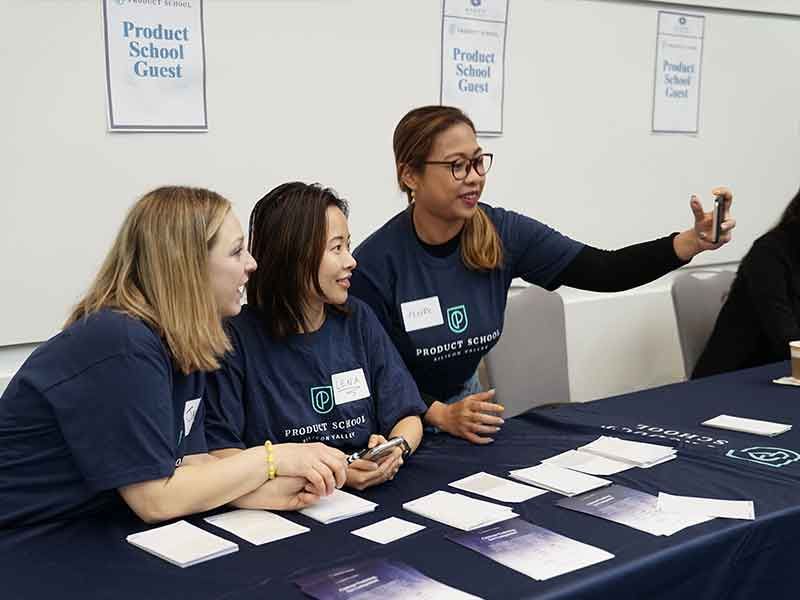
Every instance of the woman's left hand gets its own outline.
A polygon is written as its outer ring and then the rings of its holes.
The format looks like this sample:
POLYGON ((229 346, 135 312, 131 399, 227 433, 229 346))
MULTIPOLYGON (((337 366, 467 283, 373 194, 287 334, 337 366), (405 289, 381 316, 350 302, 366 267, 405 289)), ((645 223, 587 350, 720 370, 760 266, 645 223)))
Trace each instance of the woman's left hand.
POLYGON ((725 187, 719 187, 712 190, 714 196, 722 196, 724 200, 724 219, 721 226, 721 234, 719 239, 716 243, 712 243, 712 212, 705 212, 699 198, 694 194, 691 199, 690 205, 695 221, 693 228, 683 232, 674 238, 674 248, 676 253, 682 260, 687 261, 697 254, 703 251, 717 249, 731 240, 733 229, 736 225, 736 221, 732 218, 730 209, 733 199, 731 191, 725 187))

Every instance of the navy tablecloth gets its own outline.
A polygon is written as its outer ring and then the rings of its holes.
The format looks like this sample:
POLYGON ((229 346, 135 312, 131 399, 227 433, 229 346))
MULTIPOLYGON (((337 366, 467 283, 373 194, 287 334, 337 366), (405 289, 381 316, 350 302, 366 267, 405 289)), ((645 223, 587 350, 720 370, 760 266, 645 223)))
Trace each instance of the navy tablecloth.
POLYGON ((31 528, 0 531, 0 595, 3 599, 152 598, 231 599, 304 598, 290 580, 295 576, 328 566, 373 556, 403 560, 434 579, 484 598, 524 598, 701 599, 800 598, 800 482, 800 426, 774 439, 707 428, 698 423, 721 414, 800 424, 800 388, 778 386, 769 381, 788 372, 787 362, 620 396, 591 403, 539 409, 507 422, 491 446, 474 446, 444 434, 431 435, 393 481, 360 495, 380 504, 376 512, 326 526, 291 512, 287 517, 312 529, 309 533, 257 547, 203 522, 199 515, 187 520, 240 544, 237 553, 185 569, 177 568, 126 543, 126 535, 149 528, 128 512, 100 515, 79 523, 52 523, 31 528), (543 582, 534 581, 443 538, 451 528, 402 511, 401 503, 445 487, 448 482, 482 470, 499 476, 588 442, 603 434, 677 446, 679 458, 651 469, 632 469, 609 479, 654 494, 658 492, 755 501, 756 521, 717 519, 663 538, 554 506, 560 497, 550 492, 515 507, 523 519, 614 553, 612 560, 543 582), (384 546, 349 534, 351 530, 394 515, 427 525, 426 530, 384 546))

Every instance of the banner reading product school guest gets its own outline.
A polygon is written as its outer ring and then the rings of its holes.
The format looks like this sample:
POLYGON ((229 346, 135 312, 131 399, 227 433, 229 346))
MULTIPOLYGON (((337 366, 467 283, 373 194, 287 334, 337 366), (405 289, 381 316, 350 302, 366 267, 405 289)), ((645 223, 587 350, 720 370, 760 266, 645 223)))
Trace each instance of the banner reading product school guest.
POLYGON ((503 127, 504 58, 508 0, 444 0, 442 26, 441 104, 458 106, 471 117, 479 134, 500 135, 503 127))
POLYGON ((702 56, 705 17, 665 11, 659 11, 654 89, 652 128, 652 132, 675 133, 699 133, 699 110, 702 56))
POLYGON ((205 60, 202 0, 103 0, 104 16, 109 129, 113 131, 207 131, 205 75, 205 60))

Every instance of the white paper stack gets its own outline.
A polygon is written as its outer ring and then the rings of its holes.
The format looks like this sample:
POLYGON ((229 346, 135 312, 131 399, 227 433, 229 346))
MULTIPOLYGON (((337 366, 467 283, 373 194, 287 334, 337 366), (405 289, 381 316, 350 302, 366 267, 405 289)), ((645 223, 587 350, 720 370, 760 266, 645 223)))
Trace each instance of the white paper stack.
POLYGON ((755 520, 754 503, 750 500, 727 500, 673 495, 660 492, 658 496, 657 510, 693 516, 721 517, 725 518, 751 520, 755 520))
POLYGON ((510 471, 509 473, 512 478, 567 496, 573 496, 612 484, 609 480, 547 464, 541 464, 531 467, 510 471))
POLYGON ((635 467, 633 464, 619 461, 577 450, 570 450, 542 461, 542 463, 551 465, 593 475, 604 476, 616 474, 635 467))
POLYGON ((259 545, 283 539, 303 533, 308 532, 309 528, 302 526, 275 514, 262 510, 255 510, 242 509, 207 517, 203 520, 231 533, 255 545, 259 545))
POLYGON ((208 532, 185 521, 181 520, 171 524, 127 536, 126 540, 133 545, 175 565, 184 568, 231 553, 238 551, 237 544, 208 532))
POLYGON ((628 463, 643 468, 648 468, 676 458, 676 449, 669 446, 632 441, 606 436, 601 437, 587 445, 580 447, 579 450, 621 462, 628 463))
POLYGON ((378 505, 375 503, 337 489, 333 494, 322 498, 314 505, 301 510, 299 512, 315 520, 324 524, 328 524, 353 517, 373 511, 378 505))
POLYGON ((471 531, 478 528, 496 523, 518 516, 508 507, 468 497, 460 494, 443 491, 438 491, 433 493, 403 504, 404 509, 419 515, 465 531, 471 531))
POLYGON ((726 415, 719 416, 700 423, 706 426, 741 432, 773 437, 790 430, 792 425, 746 418, 737 417, 726 415))
POLYGON ((498 501, 514 503, 523 502, 547 492, 541 489, 515 482, 483 472, 480 472, 450 483, 449 485, 456 488, 491 498, 498 501))

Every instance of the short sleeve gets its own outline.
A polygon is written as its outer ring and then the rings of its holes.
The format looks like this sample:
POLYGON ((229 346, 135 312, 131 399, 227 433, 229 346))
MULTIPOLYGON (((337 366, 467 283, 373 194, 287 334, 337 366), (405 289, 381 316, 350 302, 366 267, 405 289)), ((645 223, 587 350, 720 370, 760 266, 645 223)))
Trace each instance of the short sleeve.
POLYGON ((96 492, 120 487, 125 485, 168 477, 174 472, 177 448, 171 384, 171 369, 166 357, 135 353, 117 355, 95 364, 79 374, 47 391, 46 396, 53 409, 66 443, 90 489, 96 492))
POLYGON ((201 454, 206 454, 208 451, 205 432, 205 416, 206 410, 205 405, 205 401, 201 401, 191 430, 191 434, 186 438, 186 446, 184 452, 185 455, 201 454))
POLYGON ((209 451, 230 448, 245 449, 244 434, 246 423, 244 403, 244 357, 241 343, 238 343, 238 337, 234 328, 228 328, 235 348, 224 357, 218 370, 208 374, 205 400, 206 410, 204 423, 206 442, 209 451))
POLYGON ((582 248, 583 244, 564 235, 552 228, 534 219, 514 212, 492 208, 510 263, 511 278, 520 277, 533 284, 549 289, 555 289, 554 283, 558 276, 570 263, 582 248))
POLYGON ((380 434, 387 435, 400 419, 414 415, 423 415, 428 408, 422 400, 417 386, 397 350, 369 306, 361 305, 358 316, 364 321, 362 325, 367 349, 369 353, 370 378, 380 434))

